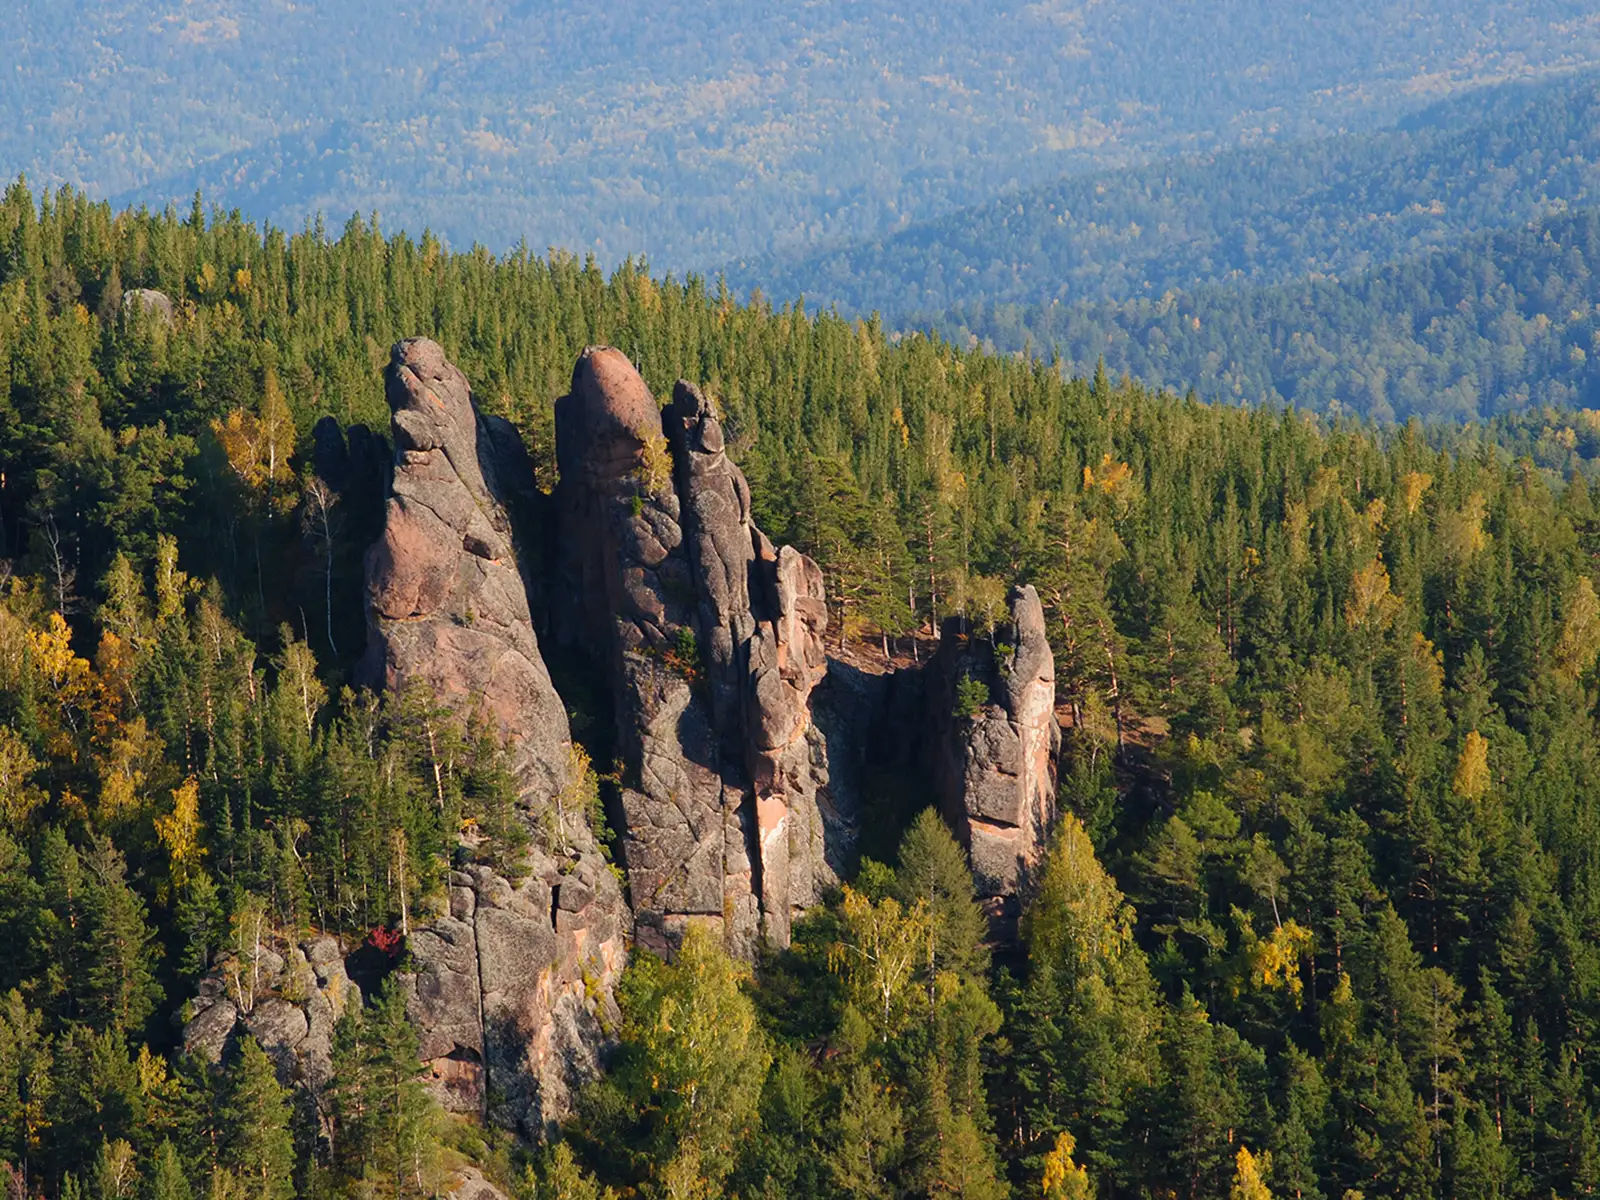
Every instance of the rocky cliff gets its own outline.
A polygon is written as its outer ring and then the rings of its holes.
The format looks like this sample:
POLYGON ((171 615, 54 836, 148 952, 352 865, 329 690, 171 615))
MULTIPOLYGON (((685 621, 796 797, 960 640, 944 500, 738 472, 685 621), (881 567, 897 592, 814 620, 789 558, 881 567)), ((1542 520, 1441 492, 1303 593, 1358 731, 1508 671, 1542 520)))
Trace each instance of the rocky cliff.
POLYGON ((521 438, 506 421, 479 413, 466 379, 431 340, 412 339, 395 346, 385 382, 393 423, 394 462, 382 536, 367 554, 368 647, 360 673, 373 685, 394 689, 417 683, 464 711, 483 705, 505 736, 523 810, 537 832, 525 881, 516 887, 483 867, 451 875, 449 915, 412 934, 413 1012, 442 1098, 450 1107, 487 1110, 493 1097, 495 1119, 536 1133, 565 1112, 571 1090, 594 1072, 610 1017, 612 985, 623 964, 631 916, 582 812, 558 806, 574 766, 567 715, 540 654, 528 603, 528 530, 536 483, 521 438))
POLYGON ((774 548, 752 521, 746 478, 726 455, 721 426, 713 407, 692 384, 680 382, 664 414, 626 356, 609 347, 586 350, 556 411, 562 583, 557 626, 570 643, 587 645, 609 680, 616 714, 625 859, 639 940, 668 950, 692 920, 715 925, 733 950, 752 954, 759 935, 786 945, 792 914, 813 902, 841 858, 826 852, 827 829, 820 807, 839 808, 828 795, 828 752, 810 712, 809 697, 827 670, 823 642, 827 621, 820 569, 790 547, 774 548))
POLYGON ((947 621, 939 650, 931 664, 926 727, 941 810, 969 851, 978 893, 994 918, 1014 916, 1056 816, 1056 761, 1061 735, 1055 714, 1054 665, 1038 594, 1031 586, 1011 590, 1008 620, 986 637, 969 636, 960 621, 947 621))
MULTIPOLYGON (((849 871, 868 813, 911 808, 933 795, 970 852, 979 891, 997 917, 1015 912, 1054 815, 1057 740, 1052 661, 1038 597, 1030 587, 1012 592, 1009 622, 981 639, 950 623, 936 656, 923 668, 876 674, 827 657, 824 577, 815 562, 789 546, 774 546, 752 519, 748 481, 728 456, 714 402, 683 381, 664 410, 624 354, 601 346, 585 351, 555 412, 560 485, 544 503, 522 442, 510 424, 479 412, 467 381, 435 343, 415 338, 395 345, 386 379, 394 452, 385 476, 381 532, 365 557, 367 645, 357 678, 373 688, 421 687, 462 711, 490 715, 505 738, 534 843, 517 884, 481 864, 452 870, 441 911, 416 917, 408 937, 407 1002, 440 1100, 538 1137, 569 1111, 574 1089, 598 1071, 618 1015, 611 994, 631 942, 669 954, 689 923, 710 924, 737 954, 789 941, 792 921, 849 871), (618 783, 615 813, 629 900, 572 795, 576 764, 566 708, 543 658, 530 596, 537 597, 565 664, 587 672, 612 721, 618 783)), ((314 1093, 325 1079, 332 1020, 359 995, 337 941, 324 937, 274 948, 248 990, 226 962, 203 985, 185 1038, 215 1060, 239 1028, 250 1028, 290 1077, 314 1093)), ((373 486, 375 437, 318 426, 318 472, 342 494, 373 486)))

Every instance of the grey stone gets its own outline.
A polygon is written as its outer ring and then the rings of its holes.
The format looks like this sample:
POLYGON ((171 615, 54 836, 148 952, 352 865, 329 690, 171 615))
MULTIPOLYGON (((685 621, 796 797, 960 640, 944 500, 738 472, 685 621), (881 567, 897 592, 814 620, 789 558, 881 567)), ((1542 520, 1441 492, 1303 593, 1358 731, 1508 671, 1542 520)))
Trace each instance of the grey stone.
POLYGON ((1015 912, 1032 880, 1056 815, 1056 762, 1061 737, 1055 714, 1054 668, 1039 597, 1032 587, 1013 588, 1009 598, 1010 622, 986 638, 968 636, 956 621, 948 622, 932 669, 936 684, 929 688, 928 727, 933 738, 936 784, 943 813, 969 851, 979 896, 995 902, 991 910, 1015 912), (986 684, 992 701, 967 718, 955 715, 956 687, 965 675, 986 684), (1004 658, 995 652, 997 644, 1012 648, 1004 658))
POLYGON ((230 1000, 218 999, 195 1016, 184 1029, 184 1045, 189 1052, 211 1063, 219 1062, 238 1020, 238 1010, 230 1000))

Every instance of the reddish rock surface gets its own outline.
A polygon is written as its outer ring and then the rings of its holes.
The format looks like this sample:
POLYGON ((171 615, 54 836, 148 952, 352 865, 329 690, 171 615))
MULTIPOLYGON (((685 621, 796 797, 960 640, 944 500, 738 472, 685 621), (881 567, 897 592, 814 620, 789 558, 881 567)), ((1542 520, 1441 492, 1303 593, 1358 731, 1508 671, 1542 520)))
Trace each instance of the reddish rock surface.
POLYGON ((681 381, 664 415, 627 359, 613 348, 586 350, 556 414, 566 631, 573 643, 588 640, 608 675, 617 716, 617 745, 625 774, 621 802, 630 891, 641 941, 668 950, 689 921, 715 925, 735 951, 750 954, 759 935, 785 945, 793 914, 814 900, 835 869, 820 850, 822 831, 816 800, 828 782, 827 756, 810 715, 809 697, 827 668, 822 639, 827 620, 820 570, 791 548, 774 549, 752 521, 747 481, 728 456, 714 406, 692 385, 681 381))
POLYGON ((526 881, 517 888, 483 867, 452 877, 450 914, 413 932, 409 947, 414 964, 411 1007, 440 1097, 449 1107, 484 1110, 502 1123, 540 1134, 567 1113, 572 1091, 597 1070, 615 980, 624 962, 631 916, 583 813, 565 812, 558 835, 550 836, 550 809, 567 784, 572 760, 568 718, 540 653, 529 609, 529 578, 518 523, 530 511, 535 479, 521 439, 507 422, 478 412, 466 379, 431 340, 413 339, 395 345, 386 379, 395 453, 383 534, 366 556, 369 641, 362 669, 368 682, 394 690, 415 682, 464 712, 483 706, 497 719, 510 753, 522 808, 535 835, 526 881), (581 904, 554 905, 557 895, 584 897, 581 904))
POLYGON ((1031 586, 1012 589, 1009 602, 1011 619, 986 638, 965 636, 957 622, 950 621, 931 669, 935 675, 928 690, 936 783, 942 811, 968 849, 979 894, 995 916, 1015 915, 1020 896, 1026 891, 1056 815, 1056 762, 1061 735, 1055 717, 1054 665, 1038 594, 1031 586), (989 699, 968 716, 956 711, 958 684, 966 676, 986 687, 989 699))

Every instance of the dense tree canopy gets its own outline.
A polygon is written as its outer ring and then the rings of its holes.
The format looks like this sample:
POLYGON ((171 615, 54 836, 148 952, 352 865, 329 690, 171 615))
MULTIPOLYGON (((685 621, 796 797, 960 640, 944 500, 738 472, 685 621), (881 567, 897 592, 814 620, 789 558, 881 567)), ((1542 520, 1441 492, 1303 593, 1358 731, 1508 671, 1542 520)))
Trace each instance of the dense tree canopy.
POLYGON ((262 231, 226 214, 117 214, 67 191, 36 200, 17 185, 0 209, 0 544, 8 572, 0 614, 0 925, 0 1156, 44 1195, 412 1195, 467 1156, 525 1195, 797 1195, 1570 1196, 1596 1186, 1595 1074, 1584 1050, 1600 1017, 1596 552, 1593 415, 1543 407, 1482 427, 1381 427, 1274 408, 1213 405, 826 316, 738 303, 705 285, 528 256, 459 255, 352 222, 338 239, 262 231), (386 427, 379 372, 393 338, 435 335, 490 406, 518 422, 550 487, 552 405, 581 346, 605 340, 632 354, 658 394, 687 374, 716 395, 766 528, 818 556, 851 655, 906 655, 934 618, 961 611, 981 627, 999 584, 1033 580, 1046 606, 1066 727, 1059 826, 1015 945, 990 946, 958 850, 938 820, 896 808, 894 865, 870 862, 748 973, 696 937, 673 965, 639 956, 624 987, 616 1068, 586 1095, 565 1141, 534 1153, 430 1115, 414 1085, 416 1036, 386 988, 338 1029, 336 1083, 311 1114, 247 1042, 217 1071, 178 1053, 172 1020, 208 969, 246 973, 263 928, 384 939, 438 897, 452 855, 473 853, 515 870, 518 834, 496 739, 414 692, 377 698, 347 687, 361 640, 359 555, 376 528, 375 498, 319 490, 309 432, 319 416, 386 427), (173 313, 138 297, 133 287, 160 288, 173 313))

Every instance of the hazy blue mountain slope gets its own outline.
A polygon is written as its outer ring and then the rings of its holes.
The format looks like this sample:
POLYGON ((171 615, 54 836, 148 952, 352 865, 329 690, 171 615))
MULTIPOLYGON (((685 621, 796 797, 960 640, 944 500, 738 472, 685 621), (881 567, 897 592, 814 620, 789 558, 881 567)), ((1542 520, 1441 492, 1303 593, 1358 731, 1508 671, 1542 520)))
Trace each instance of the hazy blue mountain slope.
POLYGON ((1401 8, 1371 0, 1312 7, 1234 0, 1212 5, 972 0, 910 10, 889 3, 576 5, 498 0, 425 0, 400 6, 343 0, 309 4, 275 0, 117 0, 79 5, 20 0, 0 29, 8 85, 0 91, 0 162, 43 183, 78 182, 100 195, 182 198, 198 184, 224 203, 294 226, 316 209, 337 225, 353 209, 380 210, 388 224, 430 225, 456 242, 559 244, 612 259, 642 251, 664 267, 709 266, 758 251, 855 238, 1082 168, 1271 137, 1302 136, 1376 123, 1472 83, 1600 62, 1600 16, 1579 0, 1427 1, 1401 8))
POLYGON ((1600 210, 1590 208, 1515 230, 1475 234, 1459 245, 1342 279, 1302 280, 1273 286, 1237 288, 1213 283, 1191 292, 1128 301, 1039 306, 973 305, 956 310, 935 323, 949 337, 1060 353, 1070 371, 1092 371, 1102 358, 1108 371, 1224 402, 1288 402, 1315 411, 1349 410, 1384 420, 1417 416, 1467 419, 1546 406, 1600 408, 1600 210))
POLYGON ((893 235, 804 256, 769 255, 735 265, 731 282, 779 297, 803 293, 814 301, 856 311, 882 310, 891 321, 965 305, 1127 300, 1210 283, 1273 284, 1304 276, 1340 276, 1453 242, 1474 231, 1516 225, 1600 198, 1600 83, 1592 76, 1554 86, 1489 89, 1430 108, 1396 128, 1305 143, 1256 147, 1065 179, 911 226, 893 235))

